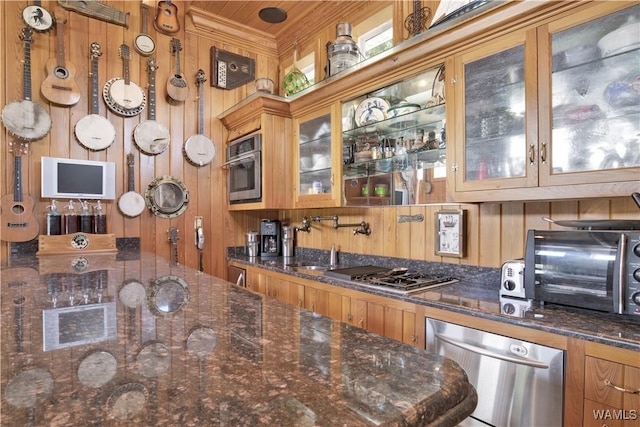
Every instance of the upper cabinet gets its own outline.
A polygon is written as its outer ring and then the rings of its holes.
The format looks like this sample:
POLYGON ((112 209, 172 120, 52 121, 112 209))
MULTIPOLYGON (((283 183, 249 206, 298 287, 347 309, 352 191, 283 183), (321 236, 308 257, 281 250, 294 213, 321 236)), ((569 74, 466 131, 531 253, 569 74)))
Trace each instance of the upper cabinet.
POLYGON ((402 205, 445 201, 446 151, 444 65, 440 65, 391 85, 344 102, 342 106, 342 125, 343 205, 350 206, 402 205))
POLYGON ((338 132, 336 121, 331 118, 339 116, 335 107, 330 106, 300 117, 294 120, 293 156, 294 180, 294 207, 332 207, 340 205, 340 184, 337 178, 340 172, 340 152, 337 145, 332 142, 338 132))
POLYGON ((640 5, 619 10, 622 3, 592 5, 540 26, 513 32, 452 57, 453 71, 448 82, 454 93, 454 107, 449 112, 455 140, 450 180, 454 199, 460 201, 479 201, 503 199, 541 199, 627 195, 637 189, 640 164, 640 5))

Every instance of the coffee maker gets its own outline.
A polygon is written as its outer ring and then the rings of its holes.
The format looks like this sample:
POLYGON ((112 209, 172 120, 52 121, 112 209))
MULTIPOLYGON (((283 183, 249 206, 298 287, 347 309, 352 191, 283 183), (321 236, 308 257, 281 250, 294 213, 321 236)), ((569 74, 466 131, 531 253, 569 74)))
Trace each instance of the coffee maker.
POLYGON ((261 236, 260 257, 276 257, 280 256, 281 250, 281 224, 279 220, 271 219, 262 219, 261 224, 261 236))

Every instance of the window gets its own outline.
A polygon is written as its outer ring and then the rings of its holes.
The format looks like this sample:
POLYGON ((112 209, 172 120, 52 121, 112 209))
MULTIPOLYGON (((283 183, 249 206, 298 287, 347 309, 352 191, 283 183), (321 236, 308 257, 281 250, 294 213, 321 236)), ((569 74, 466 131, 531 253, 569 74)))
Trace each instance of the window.
POLYGON ((392 21, 390 20, 365 33, 358 38, 358 45, 361 52, 366 58, 370 58, 392 47, 393 45, 393 32, 392 21))

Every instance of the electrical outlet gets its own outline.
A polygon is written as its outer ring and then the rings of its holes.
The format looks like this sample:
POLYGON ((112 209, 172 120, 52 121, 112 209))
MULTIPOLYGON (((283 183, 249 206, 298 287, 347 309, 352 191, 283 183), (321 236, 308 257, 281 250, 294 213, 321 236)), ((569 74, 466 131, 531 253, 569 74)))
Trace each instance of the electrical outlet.
POLYGON ((194 227, 195 229, 202 228, 203 226, 203 217, 199 216, 198 216, 194 218, 194 227))

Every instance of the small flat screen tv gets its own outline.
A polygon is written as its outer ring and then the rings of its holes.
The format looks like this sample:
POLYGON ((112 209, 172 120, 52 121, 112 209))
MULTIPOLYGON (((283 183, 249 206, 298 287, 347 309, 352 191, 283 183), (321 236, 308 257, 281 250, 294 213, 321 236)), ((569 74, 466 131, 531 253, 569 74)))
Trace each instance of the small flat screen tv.
POLYGON ((116 303, 112 302, 102 303, 66 307, 47 309, 43 310, 43 351, 48 351, 66 348, 115 339, 117 326, 116 321, 116 303))
POLYGON ((109 162, 46 157, 42 157, 41 168, 41 198, 78 199, 102 199, 111 200, 115 199, 115 162, 109 162))

